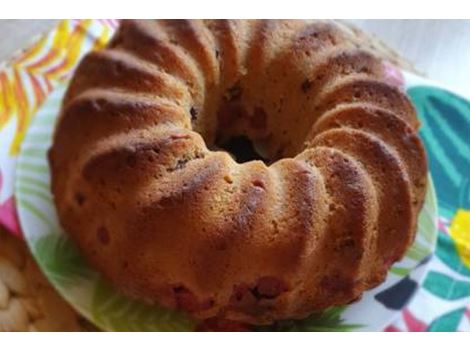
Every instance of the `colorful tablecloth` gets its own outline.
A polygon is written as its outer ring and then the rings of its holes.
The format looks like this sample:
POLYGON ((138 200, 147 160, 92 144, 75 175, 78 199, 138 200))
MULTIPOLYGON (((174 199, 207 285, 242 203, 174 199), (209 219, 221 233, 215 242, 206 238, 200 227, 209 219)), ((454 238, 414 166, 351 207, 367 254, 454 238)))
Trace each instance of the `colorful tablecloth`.
MULTIPOLYGON (((385 331, 470 331, 470 101, 430 82, 424 81, 409 88, 408 92, 417 110, 422 123, 421 135, 427 148, 431 173, 436 187, 439 205, 439 235, 437 248, 429 263, 429 271, 422 285, 408 306, 400 312, 396 321, 385 331)), ((54 30, 38 39, 36 43, 26 50, 16 55, 13 60, 0 67, 0 223, 12 233, 21 236, 21 232, 17 217, 14 196, 15 165, 20 146, 29 125, 37 110, 57 84, 67 81, 82 56, 89 51, 100 48, 107 43, 119 23, 114 20, 65 20, 60 22, 54 30)))

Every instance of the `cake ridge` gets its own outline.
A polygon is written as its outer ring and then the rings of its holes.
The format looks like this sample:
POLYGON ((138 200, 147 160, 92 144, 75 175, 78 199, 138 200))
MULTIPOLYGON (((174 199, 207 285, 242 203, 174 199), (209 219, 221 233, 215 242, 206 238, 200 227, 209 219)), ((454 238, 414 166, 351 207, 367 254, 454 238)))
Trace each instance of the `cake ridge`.
POLYGON ((345 103, 355 101, 360 101, 364 102, 364 98, 373 99, 372 101, 367 100, 365 101, 386 109, 391 109, 410 124, 414 129, 420 125, 413 107, 411 103, 399 88, 389 84, 382 80, 371 78, 362 77, 358 79, 357 77, 347 77, 331 87, 330 91, 326 91, 317 99, 317 106, 323 104, 323 108, 317 108, 318 115, 322 115, 325 111, 334 107, 333 103, 328 101, 334 99, 331 97, 342 90, 353 89, 348 95, 349 100, 341 99, 340 102, 345 103), (360 87, 365 87, 362 93, 360 87), (378 102, 377 97, 381 99, 378 102), (393 99, 393 103, 389 102, 393 99), (384 106, 379 104, 385 104, 384 106))
MULTIPOLYGON (((412 196, 408 176, 398 156, 394 151, 379 139, 364 131, 346 127, 339 129, 331 129, 320 134, 313 140, 313 145, 332 145, 350 155, 361 163, 366 171, 371 176, 379 198, 379 227, 382 233, 378 238, 378 249, 376 263, 379 268, 386 268, 388 262, 402 257, 409 241, 395 241, 397 236, 409 238, 414 236, 413 230, 415 226, 413 220, 414 213, 412 203, 412 196)), ((385 275, 387 270, 382 269, 379 275, 385 275)))
MULTIPOLYGON (((327 222, 327 236, 323 236, 323 257, 318 258, 316 269, 320 274, 313 276, 315 280, 309 284, 314 287, 314 296, 323 296, 321 303, 313 301, 311 309, 318 310, 324 309, 332 301, 343 295, 350 295, 354 296, 364 287, 368 286, 367 278, 369 274, 367 270, 368 260, 372 254, 369 244, 376 235, 375 226, 377 219, 377 196, 371 178, 361 165, 351 156, 337 149, 326 146, 320 146, 314 149, 309 149, 299 154, 298 159, 307 158, 319 168, 326 182, 326 187, 329 194, 329 214, 327 222), (339 251, 335 250, 336 246, 343 249, 339 251), (331 286, 335 287, 334 294, 331 290, 331 286), (340 181, 347 178, 348 182, 340 181), (346 271, 349 275, 343 276, 346 271), (336 293, 337 297, 331 297, 336 293), (337 190, 341 187, 341 191, 337 190)), ((312 287, 309 287, 311 293, 312 287)))
POLYGON ((313 126, 306 140, 307 141, 325 130, 336 127, 348 127, 367 131, 377 136, 394 149, 405 165, 410 179, 412 180, 414 187, 414 198, 416 213, 418 213, 425 196, 427 179, 426 175, 427 167, 427 163, 425 158, 415 158, 415 156, 424 154, 424 147, 420 139, 414 132, 413 128, 405 121, 392 112, 369 103, 348 103, 339 105, 334 109, 321 116, 313 126))
POLYGON ((183 85, 171 75, 167 74, 153 65, 137 58, 133 55, 122 50, 112 49, 106 49, 88 54, 83 61, 87 64, 79 65, 77 73, 74 77, 75 82, 72 83, 66 94, 65 102, 69 101, 71 97, 91 87, 100 87, 104 88, 111 87, 130 88, 145 93, 153 93, 166 94, 174 99, 184 100, 187 94, 183 85))
POLYGON ((110 43, 110 47, 118 47, 131 52, 142 59, 159 66, 167 73, 175 77, 188 86, 189 91, 195 102, 202 101, 205 95, 204 88, 204 77, 200 71, 196 62, 192 56, 179 46, 169 41, 165 32, 157 27, 157 24, 152 21, 123 20, 120 29, 110 43), (142 41, 143 38, 147 38, 148 43, 142 41), (136 45, 140 40, 140 45, 136 45))

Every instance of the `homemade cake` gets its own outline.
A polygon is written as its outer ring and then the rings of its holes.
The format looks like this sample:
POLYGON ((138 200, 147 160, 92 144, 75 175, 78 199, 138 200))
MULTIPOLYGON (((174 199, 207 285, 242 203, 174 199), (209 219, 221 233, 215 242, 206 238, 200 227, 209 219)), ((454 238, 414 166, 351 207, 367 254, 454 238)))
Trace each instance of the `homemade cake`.
POLYGON ((385 64, 360 47, 345 26, 329 21, 234 20, 161 20, 157 21, 124 21, 106 49, 88 54, 79 65, 66 94, 50 152, 52 190, 61 224, 92 264, 127 295, 185 311, 198 319, 221 319, 250 324, 267 324, 280 319, 302 318, 317 310, 354 301, 366 290, 382 282, 390 266, 401 258, 413 239, 426 188, 427 159, 416 131, 419 124, 414 109, 405 94, 387 78, 385 64))

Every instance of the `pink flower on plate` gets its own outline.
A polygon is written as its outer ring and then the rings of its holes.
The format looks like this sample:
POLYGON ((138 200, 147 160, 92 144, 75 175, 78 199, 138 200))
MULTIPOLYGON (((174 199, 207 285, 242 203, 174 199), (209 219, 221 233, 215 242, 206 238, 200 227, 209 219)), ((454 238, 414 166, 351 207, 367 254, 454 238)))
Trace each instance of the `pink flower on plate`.
POLYGON ((402 313, 402 316, 405 323, 409 332, 423 332, 427 330, 427 325, 411 313, 408 309, 404 309, 402 313))
POLYGON ((389 83, 401 89, 404 89, 405 81, 403 74, 401 70, 391 63, 387 61, 385 61, 383 65, 385 77, 388 82, 389 83))
POLYGON ((20 229, 17 216, 16 211, 15 201, 13 195, 0 205, 0 224, 4 226, 9 232, 20 235, 20 229))
MULTIPOLYGON (((4 202, 0 203, 0 225, 2 225, 10 232, 16 234, 20 234, 20 229, 17 216, 16 211, 15 201, 13 195, 12 197, 7 198, 4 202)), ((2 189, 3 183, 3 177, 0 169, 0 190, 2 189)))
POLYGON ((438 219, 438 230, 445 234, 449 235, 448 227, 449 225, 449 220, 445 218, 440 216, 438 219))
POLYGON ((388 332, 402 332, 399 328, 394 325, 391 325, 389 326, 383 331, 388 332))

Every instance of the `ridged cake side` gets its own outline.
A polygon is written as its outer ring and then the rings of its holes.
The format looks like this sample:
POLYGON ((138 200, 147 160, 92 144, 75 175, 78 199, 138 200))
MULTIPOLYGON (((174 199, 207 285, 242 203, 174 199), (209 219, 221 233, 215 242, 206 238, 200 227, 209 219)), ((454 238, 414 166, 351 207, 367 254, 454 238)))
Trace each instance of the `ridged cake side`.
POLYGON ((342 27, 327 21, 206 20, 124 21, 106 49, 86 56, 77 69, 65 98, 50 154, 52 189, 61 223, 93 265, 123 291, 132 296, 186 311, 198 319, 215 318, 262 325, 276 320, 303 317, 316 310, 350 302, 360 297, 363 291, 382 282, 391 264, 401 258, 413 239, 426 188, 426 156, 415 129, 419 126, 413 107, 404 93, 388 81, 381 61, 359 47, 342 27), (215 151, 215 145, 238 135, 246 135, 272 164, 256 161, 238 164, 226 151, 215 151))

